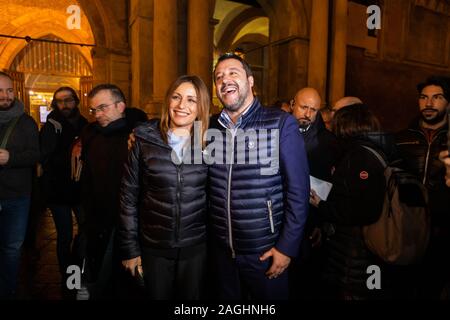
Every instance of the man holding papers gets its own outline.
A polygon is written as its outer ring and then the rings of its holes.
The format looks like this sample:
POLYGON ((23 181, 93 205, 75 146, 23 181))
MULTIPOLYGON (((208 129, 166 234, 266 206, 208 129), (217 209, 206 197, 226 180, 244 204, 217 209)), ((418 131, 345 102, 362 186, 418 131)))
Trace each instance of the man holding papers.
MULTIPOLYGON (((317 189, 316 181, 325 187, 331 179, 338 153, 337 143, 334 134, 327 130, 321 115, 320 110, 322 105, 319 93, 314 88, 303 88, 297 92, 291 104, 292 113, 299 123, 299 130, 303 134, 306 148, 311 177, 311 189, 317 189)), ((311 206, 305 232, 305 238, 302 243, 299 261, 294 265, 291 271, 293 280, 291 283, 291 293, 294 297, 303 298, 310 297, 319 293, 314 291, 317 287, 318 276, 320 275, 321 255, 319 248, 321 241, 321 223, 318 218, 317 209, 311 206)), ((328 192, 331 187, 329 185, 328 192)))

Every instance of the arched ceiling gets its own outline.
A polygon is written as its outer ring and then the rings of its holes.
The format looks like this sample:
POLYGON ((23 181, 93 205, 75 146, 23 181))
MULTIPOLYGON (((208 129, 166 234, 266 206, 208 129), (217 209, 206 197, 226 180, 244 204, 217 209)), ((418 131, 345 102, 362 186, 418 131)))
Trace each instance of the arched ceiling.
MULTIPOLYGON (((91 44, 95 43, 94 37, 88 20, 80 5, 81 28, 70 30, 67 26, 67 20, 70 15, 66 12, 68 7, 79 3, 74 0, 2 0, 2 4, 0 7, 0 34, 23 37, 28 36, 34 38, 38 38, 46 34, 51 30, 57 36, 65 41, 71 42, 91 44)), ((0 37, 0 68, 8 68, 17 53, 24 48, 27 44, 24 40, 0 37)), ((90 54, 90 48, 86 47, 77 47, 92 67, 92 60, 90 54)))
POLYGON ((217 0, 215 7, 214 18, 219 21, 215 28, 214 41, 214 45, 219 51, 228 50, 231 45, 243 37, 249 34, 259 34, 269 39, 269 20, 264 12, 256 1, 241 1, 217 0))
MULTIPOLYGON (((229 31, 229 26, 235 24, 237 19, 242 19, 242 17, 246 11, 250 13, 254 12, 256 8, 260 10, 260 7, 256 1, 239 1, 217 0, 215 5, 214 18, 219 21, 215 28, 214 39, 214 45, 217 47, 224 37, 228 37, 224 33, 229 31)), ((234 30, 235 33, 239 34, 239 38, 233 37, 235 41, 244 35, 250 33, 259 33, 268 37, 269 30, 268 23, 268 19, 260 19, 260 17, 256 17, 244 25, 239 27, 239 30, 234 30), (245 31, 241 30, 245 29, 245 31)))
POLYGON ((269 39, 269 18, 265 17, 261 17, 253 20, 252 20, 242 27, 242 28, 239 32, 235 37, 232 43, 236 42, 243 37, 248 34, 260 34, 265 36, 269 39))

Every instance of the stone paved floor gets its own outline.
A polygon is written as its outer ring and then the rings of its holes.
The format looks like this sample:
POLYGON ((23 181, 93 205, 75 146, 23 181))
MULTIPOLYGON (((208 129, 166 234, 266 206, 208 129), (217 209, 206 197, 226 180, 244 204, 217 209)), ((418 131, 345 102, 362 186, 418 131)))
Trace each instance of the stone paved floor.
MULTIPOLYGON (((48 210, 37 219, 36 230, 36 240, 34 249, 28 240, 25 244, 23 250, 20 271, 18 291, 18 298, 30 300, 58 300, 62 299, 61 286, 61 277, 59 272, 56 251, 56 232, 51 214, 48 210)), ((76 234, 76 224, 73 232, 76 234)))

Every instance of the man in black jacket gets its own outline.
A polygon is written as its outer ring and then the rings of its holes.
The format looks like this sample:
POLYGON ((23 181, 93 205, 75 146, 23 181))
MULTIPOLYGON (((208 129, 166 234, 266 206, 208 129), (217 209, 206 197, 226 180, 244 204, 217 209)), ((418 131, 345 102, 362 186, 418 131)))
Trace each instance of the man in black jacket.
POLYGON ((79 209, 79 190, 78 183, 72 179, 71 160, 71 151, 74 144, 80 135, 82 130, 88 123, 86 119, 80 113, 78 107, 79 103, 79 99, 74 89, 67 87, 61 87, 55 91, 51 105, 53 110, 48 116, 47 120, 40 133, 41 159, 41 163, 43 170, 42 182, 47 205, 51 210, 57 233, 57 255, 61 274, 63 279, 62 284, 65 285, 66 268, 71 264, 72 226, 72 210, 78 221, 79 209))
MULTIPOLYGON (((310 88, 304 88, 298 91, 291 103, 292 115, 296 118, 299 123, 299 129, 304 138, 310 171, 310 175, 321 180, 330 182, 334 168, 336 164, 338 156, 337 138, 331 132, 327 130, 324 123, 320 112, 321 106, 321 98, 317 90, 310 88)), ((322 236, 316 207, 310 206, 310 210, 305 231, 305 237, 302 243, 299 262, 293 265, 292 271, 293 279, 291 282, 291 291, 294 297, 298 295, 311 298, 314 294, 318 294, 321 260, 321 252, 320 247, 322 236)))
POLYGON ((37 125, 31 117, 24 113, 24 105, 15 98, 12 78, 7 74, 0 71, 0 298, 11 298, 15 293, 20 257, 20 250, 25 237, 29 212, 30 203, 32 171, 39 158, 39 146, 37 125))
POLYGON ((447 148, 447 139, 448 125, 446 115, 446 108, 450 107, 450 79, 443 77, 432 77, 418 85, 419 98, 420 118, 407 129, 397 134, 396 139, 398 148, 406 169, 417 176, 427 188, 429 193, 429 205, 431 217, 431 234, 429 246, 419 280, 420 295, 429 298, 437 298, 445 282, 444 278, 450 268, 450 260, 448 254, 450 239, 450 190, 445 184, 445 166, 439 159, 439 153, 447 148))
POLYGON ((107 294, 115 294, 115 282, 117 274, 121 270, 120 259, 116 254, 114 232, 119 214, 120 204, 119 198, 120 184, 124 169, 124 164, 127 158, 128 152, 127 145, 128 135, 135 126, 137 121, 146 121, 145 113, 136 109, 126 110, 126 101, 123 93, 117 86, 110 84, 101 84, 92 89, 88 96, 90 107, 90 112, 95 115, 96 122, 88 125, 82 133, 82 149, 83 169, 81 178, 82 188, 82 202, 85 224, 83 228, 83 232, 87 239, 87 246, 86 250, 89 272, 88 276, 90 299, 103 298, 107 294))

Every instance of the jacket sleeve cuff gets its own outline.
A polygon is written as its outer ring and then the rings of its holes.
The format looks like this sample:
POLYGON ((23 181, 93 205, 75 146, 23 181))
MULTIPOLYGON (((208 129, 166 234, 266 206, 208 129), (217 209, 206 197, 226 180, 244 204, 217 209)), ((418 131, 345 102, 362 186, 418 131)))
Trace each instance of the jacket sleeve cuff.
POLYGON ((280 239, 275 246, 276 249, 285 255, 290 257, 293 258, 298 256, 299 251, 299 247, 295 248, 294 249, 291 242, 287 242, 282 239, 280 239))

